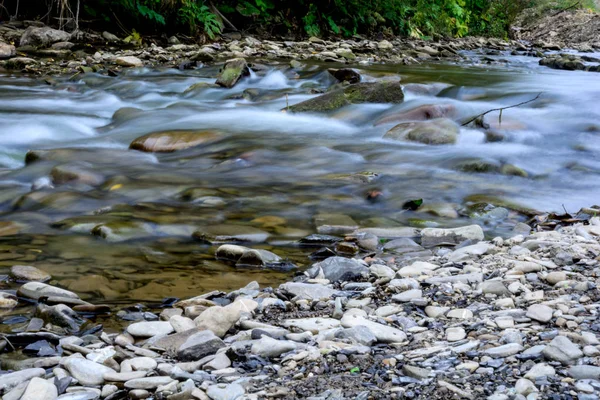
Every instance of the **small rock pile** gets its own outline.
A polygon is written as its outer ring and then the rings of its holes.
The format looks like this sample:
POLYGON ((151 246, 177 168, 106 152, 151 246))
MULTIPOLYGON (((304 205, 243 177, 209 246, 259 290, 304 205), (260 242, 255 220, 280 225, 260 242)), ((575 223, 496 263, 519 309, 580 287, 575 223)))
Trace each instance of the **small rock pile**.
MULTIPOLYGON (((3 341, 5 347, 23 348, 23 353, 37 356, 23 360, 3 359, 14 371, 0 374, 0 394, 4 400, 71 400, 118 399, 221 400, 283 398, 340 399, 453 398, 502 400, 507 399, 597 399, 600 388, 600 336, 598 278, 600 271, 600 219, 594 216, 588 225, 567 226, 555 231, 538 232, 485 241, 482 229, 476 225, 451 229, 423 229, 417 238, 399 237, 382 245, 373 233, 354 235, 365 251, 355 258, 333 256, 315 264, 295 280, 274 288, 260 289, 256 281, 232 293, 212 292, 175 303, 157 315, 149 313, 120 332, 87 332, 81 336, 68 335, 80 326, 82 315, 99 309, 80 300, 75 293, 42 283, 50 277, 31 267, 13 267, 13 279, 39 281, 25 283, 18 291, 19 298, 39 301, 38 310, 26 332, 7 335, 3 341)), ((248 248, 225 244, 216 253, 238 259, 248 253, 248 248)), ((4 294, 5 307, 14 306, 18 298, 4 294)))

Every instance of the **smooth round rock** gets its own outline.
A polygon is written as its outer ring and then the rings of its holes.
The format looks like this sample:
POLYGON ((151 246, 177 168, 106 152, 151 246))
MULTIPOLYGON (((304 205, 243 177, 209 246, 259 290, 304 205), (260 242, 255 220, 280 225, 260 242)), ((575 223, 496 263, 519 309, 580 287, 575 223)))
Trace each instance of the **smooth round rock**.
POLYGON ((144 321, 131 324, 127 328, 128 333, 135 337, 151 337, 159 335, 167 335, 175 331, 170 322, 166 321, 144 321))

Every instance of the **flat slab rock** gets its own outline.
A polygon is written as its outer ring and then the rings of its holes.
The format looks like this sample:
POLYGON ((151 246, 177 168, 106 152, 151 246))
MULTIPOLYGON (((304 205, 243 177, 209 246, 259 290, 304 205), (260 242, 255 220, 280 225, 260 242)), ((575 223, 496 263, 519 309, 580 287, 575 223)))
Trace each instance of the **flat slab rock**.
POLYGON ((479 225, 471 225, 469 226, 449 229, 431 228, 426 228, 421 231, 421 244, 425 247, 433 247, 442 244, 459 244, 466 240, 482 241, 485 238, 483 230, 479 225))
POLYGON ((339 320, 331 318, 308 318, 304 319, 290 319, 283 321, 282 325, 287 328, 295 328, 300 329, 304 331, 309 331, 316 334, 322 331, 334 328, 341 326, 341 322, 339 320))

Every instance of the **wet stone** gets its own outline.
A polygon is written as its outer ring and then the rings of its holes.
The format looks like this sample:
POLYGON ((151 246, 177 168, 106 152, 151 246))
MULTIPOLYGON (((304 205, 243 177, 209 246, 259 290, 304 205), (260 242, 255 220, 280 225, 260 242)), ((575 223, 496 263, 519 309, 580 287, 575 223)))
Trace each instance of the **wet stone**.
POLYGON ((30 281, 43 282, 50 280, 51 276, 47 273, 39 269, 32 266, 26 266, 16 265, 12 267, 10 274, 12 278, 19 282, 26 282, 30 281))

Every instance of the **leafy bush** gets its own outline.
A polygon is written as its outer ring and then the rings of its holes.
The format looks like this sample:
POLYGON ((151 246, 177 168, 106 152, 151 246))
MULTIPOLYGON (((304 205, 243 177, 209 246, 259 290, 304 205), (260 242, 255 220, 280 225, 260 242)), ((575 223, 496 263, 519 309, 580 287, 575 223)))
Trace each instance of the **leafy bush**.
MULTIPOLYGON (((505 37, 512 22, 523 9, 533 4, 545 9, 553 7, 564 7, 572 0, 319 0, 106 0, 59 0, 67 4, 82 1, 84 16, 100 24, 115 23, 125 30, 176 32, 183 26, 193 34, 204 33, 212 39, 224 28, 223 21, 232 22, 236 27, 269 35, 280 34, 284 35, 301 33, 311 36, 333 36, 350 37, 357 34, 376 35, 403 35, 421 38, 440 36, 462 37, 469 34, 505 37)), ((41 5, 28 7, 28 11, 33 15, 37 12, 44 13, 43 0, 30 0, 41 5)), ((594 0, 582 0, 582 5, 594 4, 594 0)))

